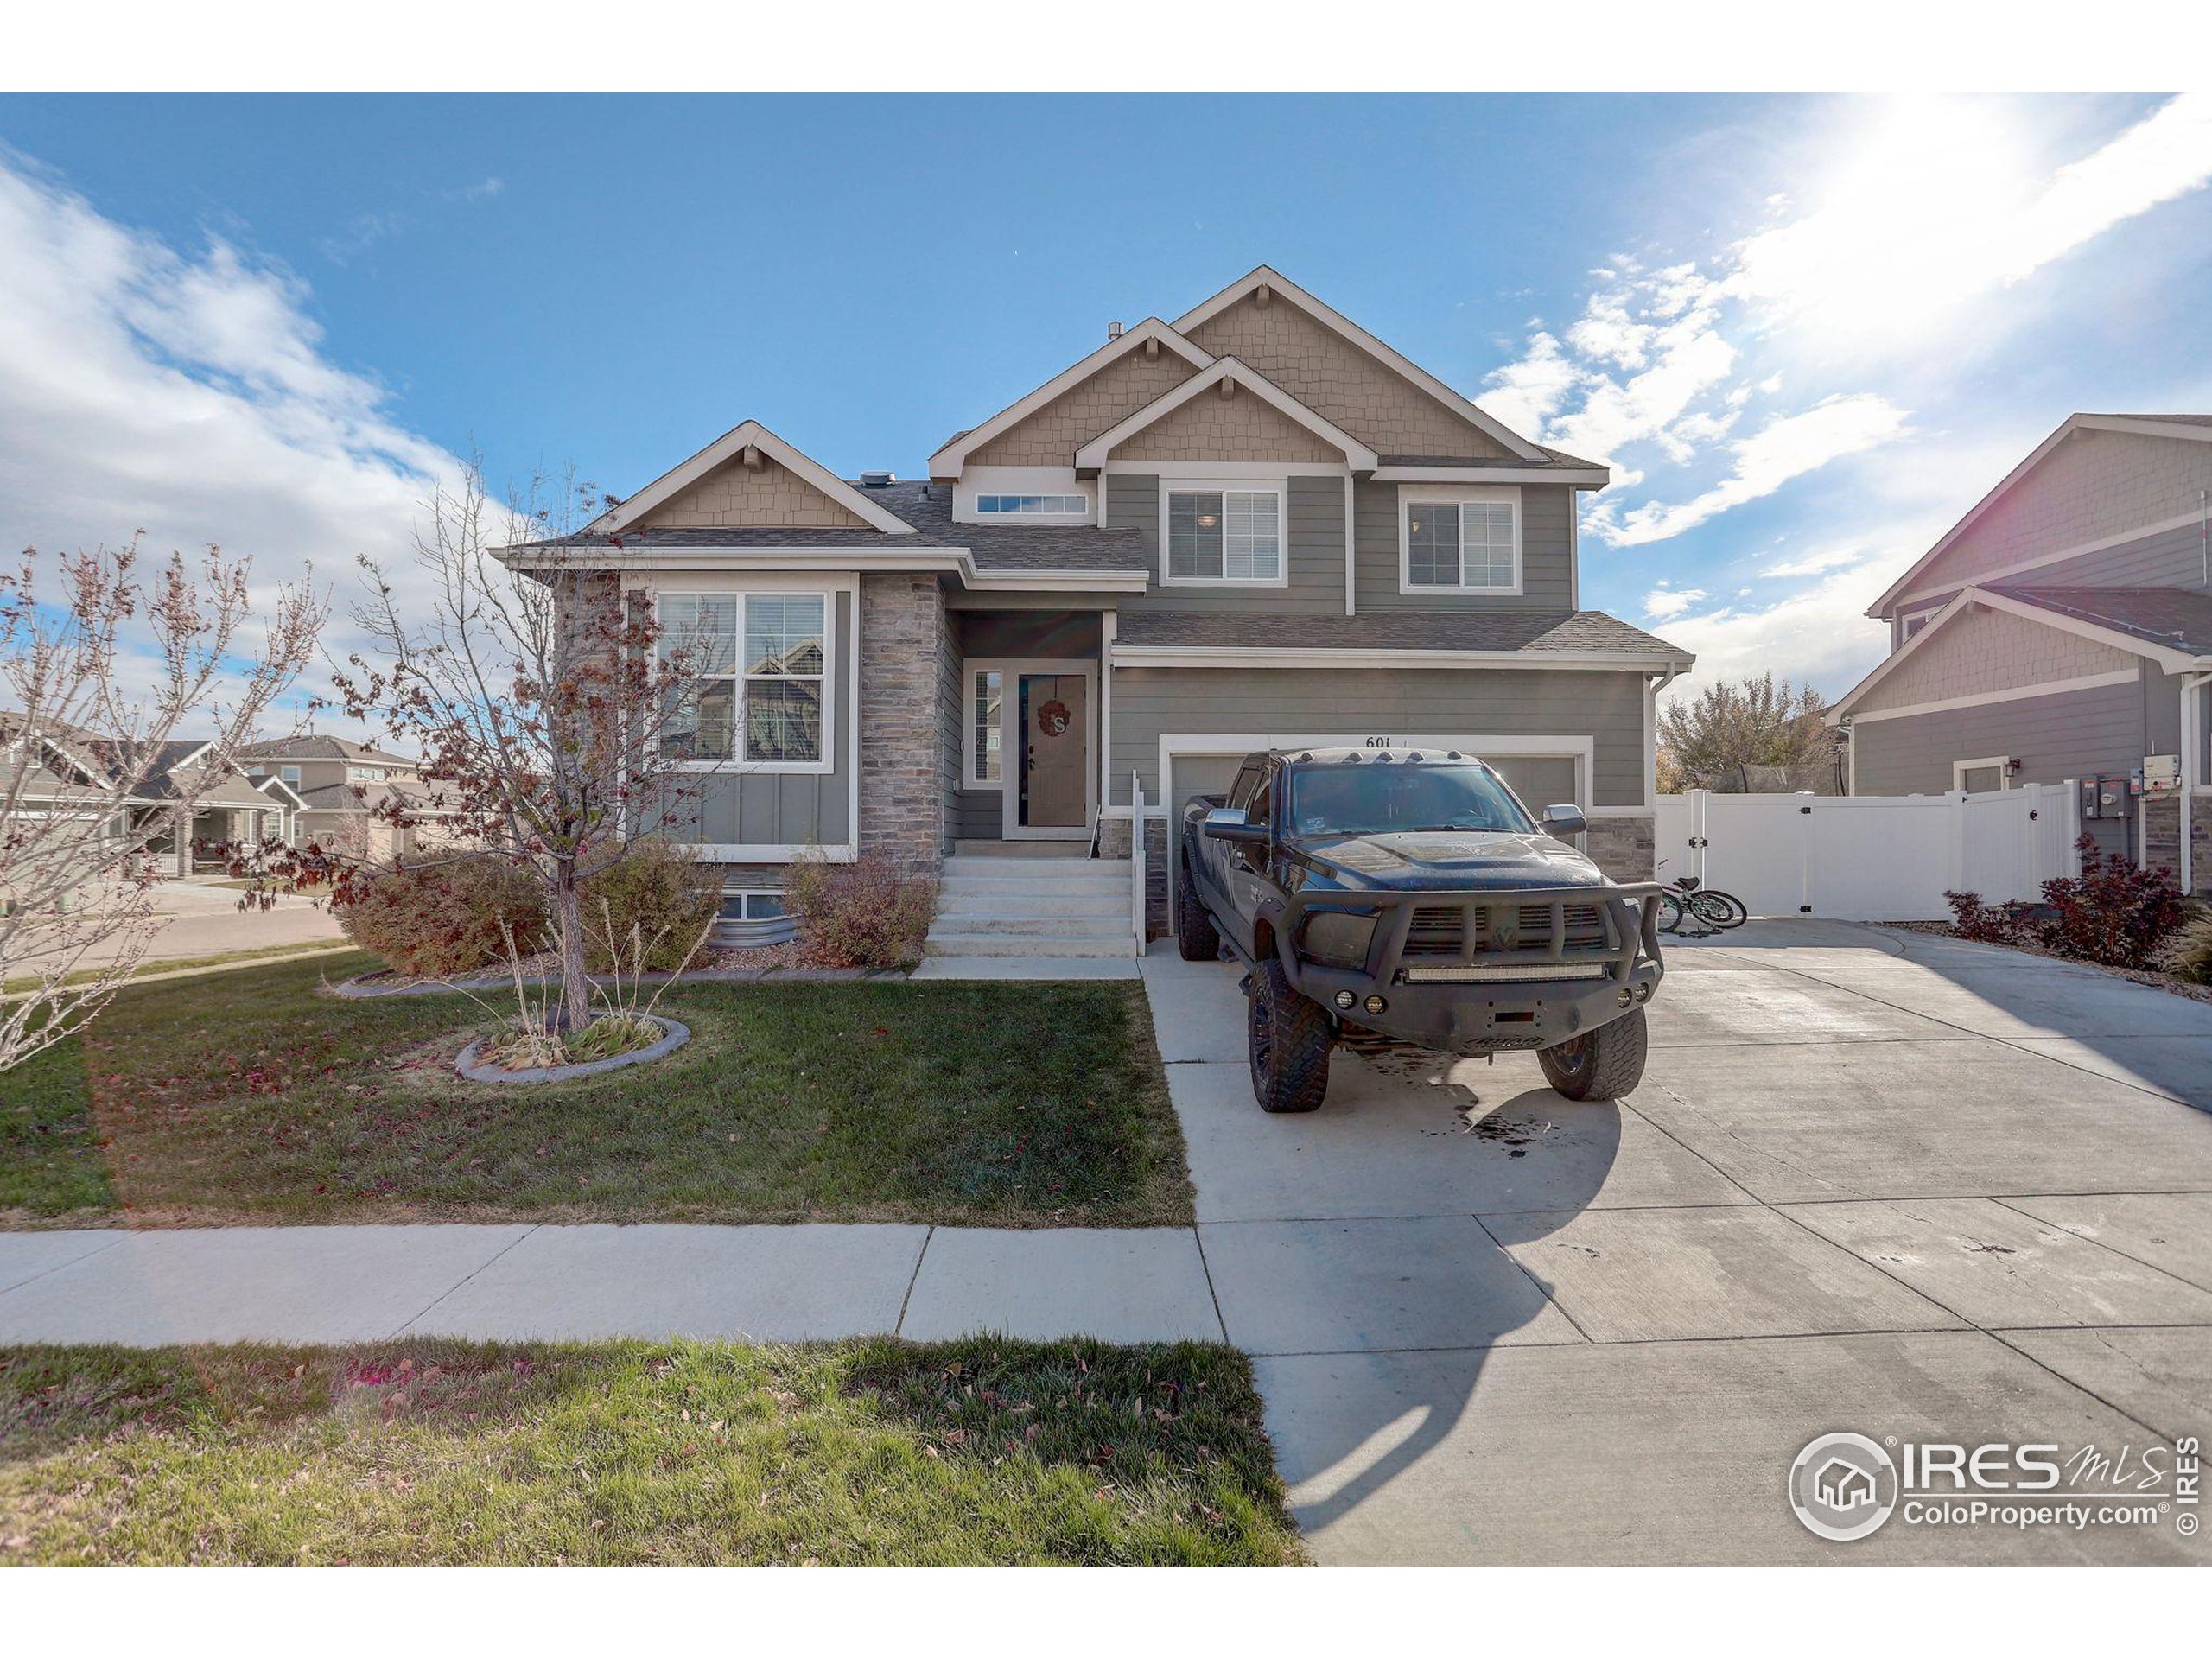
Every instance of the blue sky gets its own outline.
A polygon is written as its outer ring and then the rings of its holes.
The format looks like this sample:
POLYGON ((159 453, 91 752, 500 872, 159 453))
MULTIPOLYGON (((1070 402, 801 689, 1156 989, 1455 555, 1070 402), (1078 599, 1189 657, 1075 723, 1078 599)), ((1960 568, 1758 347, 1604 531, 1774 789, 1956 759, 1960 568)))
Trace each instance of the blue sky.
POLYGON ((930 449, 1091 349, 1109 319, 1174 315, 1266 261, 1534 436, 1611 461, 1618 483, 1586 507, 1584 600, 1698 649, 1702 675, 1770 667, 1840 693, 1881 653, 1864 604, 2070 410, 2212 410, 2212 114, 2199 101, 2113 97, 1951 101, 1648 97, 1399 99, 16 99, 0 112, 0 537, 59 548, 146 531, 160 546, 219 540, 271 575, 404 550, 415 502, 474 448, 496 481, 564 462, 624 493, 749 416, 841 470, 918 471, 930 449))

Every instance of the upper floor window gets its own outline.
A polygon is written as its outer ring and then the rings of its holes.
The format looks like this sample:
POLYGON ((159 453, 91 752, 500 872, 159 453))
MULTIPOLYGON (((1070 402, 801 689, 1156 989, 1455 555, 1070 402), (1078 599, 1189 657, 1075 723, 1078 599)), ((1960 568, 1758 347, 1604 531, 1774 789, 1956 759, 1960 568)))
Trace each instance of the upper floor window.
POLYGON ((1923 630, 1936 613, 1936 608, 1904 615, 1902 620, 1899 644, 1909 641, 1923 630))
POLYGON ((284 765, 280 767, 280 777, 286 785, 296 788, 300 784, 302 776, 301 768, 296 765, 284 765))
POLYGON ((1165 580, 1169 582, 1207 582, 1281 585, 1285 580, 1282 513, 1283 493, 1279 489, 1220 488, 1172 488, 1166 491, 1165 580))
POLYGON ((1001 516, 1088 516, 1090 500, 1084 494, 1035 493, 995 493, 976 495, 975 509, 979 515, 1001 516))
POLYGON ((685 688, 663 721, 660 740, 664 753, 677 760, 708 763, 817 764, 823 757, 824 692, 827 682, 827 594, 661 594, 658 607, 664 654, 684 653, 691 671, 685 688))
MULTIPOLYGON (((349 776, 355 780, 382 780, 385 776, 385 769, 379 766, 353 765, 349 766, 349 776)), ((289 782, 294 780, 288 777, 286 781, 289 782)))
POLYGON ((1510 488, 1440 490, 1430 488, 1405 493, 1402 505, 1402 590, 1437 590, 1519 594, 1522 588, 1518 493, 1510 488))

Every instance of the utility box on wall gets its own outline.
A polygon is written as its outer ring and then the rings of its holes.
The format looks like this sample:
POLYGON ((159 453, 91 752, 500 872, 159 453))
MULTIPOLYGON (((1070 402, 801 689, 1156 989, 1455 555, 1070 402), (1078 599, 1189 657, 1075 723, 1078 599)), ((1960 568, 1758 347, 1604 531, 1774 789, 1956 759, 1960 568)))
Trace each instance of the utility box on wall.
POLYGON ((2130 816, 2135 787, 2134 779, 2126 774, 2105 774, 2080 780, 2081 802, 2080 815, 2082 819, 2123 819, 2130 816))

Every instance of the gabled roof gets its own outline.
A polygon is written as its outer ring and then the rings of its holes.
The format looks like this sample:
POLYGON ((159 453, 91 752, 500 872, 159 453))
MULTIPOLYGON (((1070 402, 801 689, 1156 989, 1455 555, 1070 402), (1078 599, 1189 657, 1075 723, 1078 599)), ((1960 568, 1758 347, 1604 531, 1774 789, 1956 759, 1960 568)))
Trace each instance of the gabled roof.
POLYGON ((1356 471, 1372 471, 1380 462, 1376 452, 1236 358, 1225 356, 1077 450, 1074 461, 1078 472, 1102 467, 1117 446, 1196 397, 1228 381, 1239 389, 1249 390, 1281 414, 1344 453, 1348 464, 1356 471))
POLYGON ((613 535, 749 448, 755 448, 880 532, 888 535, 910 535, 912 529, 864 493, 753 420, 747 420, 586 525, 586 534, 613 535))
POLYGON ((304 797, 276 774, 270 774, 265 778, 250 780, 260 792, 276 798, 276 791, 281 791, 283 796, 289 798, 289 804, 295 808, 303 807, 306 804, 304 797))
POLYGON ((1827 722, 1834 725, 1891 673, 1923 649, 1957 618, 1978 605, 2088 639, 2158 664, 2167 673, 2212 668, 2212 596, 2181 588, 2100 589, 1977 587, 1969 585, 1941 607, 1915 635, 1826 711, 1827 722))
POLYGON ((1542 449, 1491 417, 1460 393, 1264 264, 1177 319, 1174 327, 1185 334, 1265 286, 1403 377, 1516 455, 1532 461, 1545 459, 1542 449))
POLYGON ((930 458, 929 472, 933 480, 957 476, 968 456, 1102 369, 1148 341, 1158 341, 1162 347, 1174 352, 1199 370, 1211 366, 1214 359, 1177 330, 1153 316, 1122 334, 979 425, 955 435, 930 458))
POLYGON ((413 767, 417 761, 369 745, 328 734, 308 734, 282 739, 268 740, 242 746, 236 752, 238 759, 268 762, 287 762, 304 760, 335 760, 413 767))
POLYGON ((1881 618, 1898 597, 1910 591, 1917 578, 2002 498, 2066 439, 2079 430, 2101 430, 2202 442, 2212 442, 2212 416, 2075 413, 2065 421, 1966 513, 1936 543, 1891 585, 1864 613, 1872 618, 1881 618))

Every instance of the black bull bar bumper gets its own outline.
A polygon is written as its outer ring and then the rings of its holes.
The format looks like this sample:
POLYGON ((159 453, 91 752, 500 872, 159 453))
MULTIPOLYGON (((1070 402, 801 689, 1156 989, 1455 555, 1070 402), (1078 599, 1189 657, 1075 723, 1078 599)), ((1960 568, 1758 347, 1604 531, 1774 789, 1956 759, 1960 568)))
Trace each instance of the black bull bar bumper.
POLYGON ((1658 883, 1534 888, 1349 893, 1337 890, 1291 896, 1273 917, 1274 949, 1294 987, 1345 1021, 1426 1046, 1468 1053, 1548 1047, 1618 1018, 1649 1001, 1663 973, 1658 943, 1658 883), (1363 963, 1319 959, 1308 950, 1308 922, 1330 914, 1374 918, 1363 963))

